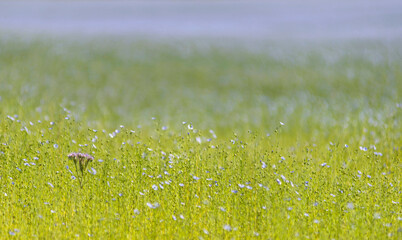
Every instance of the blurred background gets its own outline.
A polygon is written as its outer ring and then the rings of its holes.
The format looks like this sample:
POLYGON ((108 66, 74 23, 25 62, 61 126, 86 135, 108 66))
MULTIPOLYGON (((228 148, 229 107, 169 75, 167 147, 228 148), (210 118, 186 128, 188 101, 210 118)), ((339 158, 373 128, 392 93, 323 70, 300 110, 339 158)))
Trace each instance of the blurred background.
POLYGON ((336 39, 355 38, 378 38, 383 39, 398 38, 402 37, 402 1, 395 0, 375 1, 364 1, 360 0, 350 1, 319 1, 315 0, 299 1, 284 0, 286 1, 272 0, 274 1, 0 1, 0 30, 28 33, 77 34, 97 34, 130 35, 158 37, 231 37, 247 39, 260 38, 286 39, 293 38, 305 38, 309 39, 324 38, 336 39))
POLYGON ((401 104, 402 80, 402 0, 373 1, 313 1, 273 1, 61 1, 0 1, 0 114, 25 117, 31 119, 56 119, 66 113, 94 127, 115 127, 121 124, 133 127, 152 126, 154 116, 163 125, 175 129, 182 127, 182 122, 190 122, 202 129, 212 129, 221 134, 230 134, 234 131, 245 132, 252 128, 264 133, 271 133, 280 122, 286 122, 285 132, 307 137, 340 134, 347 128, 359 137, 369 123, 377 127, 380 134, 383 129, 383 124, 393 122, 395 107, 401 104))

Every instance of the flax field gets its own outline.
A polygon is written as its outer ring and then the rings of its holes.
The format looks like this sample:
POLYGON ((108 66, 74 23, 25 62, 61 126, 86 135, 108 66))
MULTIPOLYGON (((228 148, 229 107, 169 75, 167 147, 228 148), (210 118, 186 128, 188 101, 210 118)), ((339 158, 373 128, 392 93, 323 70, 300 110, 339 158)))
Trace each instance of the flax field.
POLYGON ((289 43, 270 41, 251 44, 195 40, 171 41, 112 39, 87 39, 83 40, 2 37, 0 43, 0 239, 402 239, 401 177, 402 123, 402 44, 395 42, 358 41, 289 43))

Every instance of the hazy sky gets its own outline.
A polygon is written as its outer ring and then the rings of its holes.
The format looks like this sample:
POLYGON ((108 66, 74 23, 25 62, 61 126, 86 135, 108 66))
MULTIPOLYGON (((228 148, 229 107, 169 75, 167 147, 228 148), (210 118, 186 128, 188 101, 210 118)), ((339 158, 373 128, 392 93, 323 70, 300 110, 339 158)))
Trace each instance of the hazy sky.
POLYGON ((202 2, 151 2, 107 1, 65 2, 61 1, 53 2, 0 2, 0 31, 11 31, 19 33, 80 34, 142 35, 154 37, 180 37, 187 36, 196 37, 200 36, 250 38, 370 38, 393 39, 402 37, 402 1, 391 0, 381 1, 313 1, 278 1, 250 2, 246 1, 202 2))

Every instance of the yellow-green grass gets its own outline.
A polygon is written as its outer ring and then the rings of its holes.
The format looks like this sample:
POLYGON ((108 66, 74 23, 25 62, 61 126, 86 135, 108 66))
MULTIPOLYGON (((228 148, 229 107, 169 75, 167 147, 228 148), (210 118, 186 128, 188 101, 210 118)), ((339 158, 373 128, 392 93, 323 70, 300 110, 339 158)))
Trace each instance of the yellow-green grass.
POLYGON ((86 238, 107 239, 251 239, 352 239, 400 239, 402 235, 401 220, 401 124, 402 60, 400 43, 359 42, 294 44, 271 42, 251 46, 240 43, 228 46, 199 41, 158 42, 119 40, 86 40, 82 42, 66 40, 34 40, 2 38, 0 44, 0 232, 1 238, 44 239, 86 238), (67 156, 71 151, 91 154, 96 159, 88 165, 81 188, 74 164, 67 156))

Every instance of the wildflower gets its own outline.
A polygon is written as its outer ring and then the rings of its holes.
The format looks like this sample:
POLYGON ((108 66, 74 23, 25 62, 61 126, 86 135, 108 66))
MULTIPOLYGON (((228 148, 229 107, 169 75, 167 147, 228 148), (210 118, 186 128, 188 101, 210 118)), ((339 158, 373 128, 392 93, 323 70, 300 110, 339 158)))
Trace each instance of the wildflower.
POLYGON ((363 151, 367 151, 367 147, 364 147, 360 146, 359 149, 363 151))
POLYGON ((90 173, 94 175, 96 175, 97 172, 96 169, 95 169, 91 167, 91 169, 87 171, 90 173))
POLYGON ((354 209, 354 204, 352 202, 348 202, 350 203, 347 203, 347 208, 350 209, 354 209))
POLYGON ((209 131, 212 135, 212 137, 216 139, 217 137, 214 131, 213 130, 209 130, 209 131))
POLYGON ((75 164, 79 163, 81 171, 85 169, 89 162, 93 161, 95 159, 91 155, 82 153, 70 153, 68 156, 69 159, 74 161, 75 164))
MULTIPOLYGON (((68 158, 74 162, 76 169, 77 173, 81 188, 83 187, 83 181, 85 169, 86 169, 89 163, 90 162, 94 160, 94 157, 88 154, 80 153, 70 153, 68 156, 68 158), (81 175, 78 173, 81 172, 81 175)), ((92 168, 92 174, 96 174, 96 170, 92 168)))
POLYGON ((227 224, 223 226, 223 229, 227 231, 231 231, 232 229, 230 225, 227 224))
POLYGON ((154 204, 150 203, 147 203, 147 206, 152 209, 155 209, 159 207, 160 206, 159 203, 155 202, 154 204))

